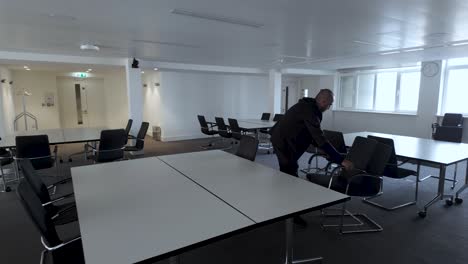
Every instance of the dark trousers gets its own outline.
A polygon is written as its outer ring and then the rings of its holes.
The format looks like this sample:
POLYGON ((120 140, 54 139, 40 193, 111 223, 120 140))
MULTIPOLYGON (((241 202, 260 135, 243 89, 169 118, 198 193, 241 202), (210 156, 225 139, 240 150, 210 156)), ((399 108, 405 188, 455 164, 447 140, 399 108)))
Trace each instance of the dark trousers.
POLYGON ((293 176, 298 177, 298 160, 299 158, 294 157, 293 153, 290 153, 289 151, 281 149, 275 147, 274 149, 279 163, 280 171, 289 174, 293 176))

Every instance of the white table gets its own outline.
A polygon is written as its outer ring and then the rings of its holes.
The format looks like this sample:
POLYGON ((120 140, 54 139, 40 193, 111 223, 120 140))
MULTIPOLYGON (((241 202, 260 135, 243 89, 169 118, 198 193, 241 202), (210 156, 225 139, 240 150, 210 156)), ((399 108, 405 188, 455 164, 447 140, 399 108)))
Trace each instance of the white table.
POLYGON ((291 216, 304 213, 348 200, 348 196, 327 189, 258 164, 221 151, 210 151, 167 156, 72 168, 72 174, 86 263, 131 263, 135 262, 148 263, 179 254, 184 250, 242 232, 276 221, 287 219, 287 263, 292 264, 292 245, 293 233, 291 216))
POLYGON ((272 127, 277 123, 274 121, 267 120, 253 119, 238 119, 239 122, 244 122, 258 124, 270 127, 272 127))
POLYGON ((467 168, 466 175, 468 175, 468 144, 439 141, 428 139, 380 133, 370 132, 357 132, 344 135, 346 145, 351 146, 355 137, 359 136, 366 137, 369 135, 394 139, 395 151, 398 156, 414 160, 419 164, 422 162, 429 163, 438 167, 440 171, 439 176, 438 191, 436 196, 424 206, 424 210, 419 213, 423 218, 426 214, 429 207, 436 202, 445 198, 449 198, 448 204, 451 204, 453 200, 453 195, 448 195, 444 193, 445 186, 446 170, 447 166, 458 163, 463 161, 467 161, 467 168))
POLYGON ((204 241, 250 226, 255 223, 187 178, 165 164, 157 158, 144 158, 135 160, 71 168, 83 247, 86 263, 113 264, 125 264, 138 262, 185 248, 204 241))

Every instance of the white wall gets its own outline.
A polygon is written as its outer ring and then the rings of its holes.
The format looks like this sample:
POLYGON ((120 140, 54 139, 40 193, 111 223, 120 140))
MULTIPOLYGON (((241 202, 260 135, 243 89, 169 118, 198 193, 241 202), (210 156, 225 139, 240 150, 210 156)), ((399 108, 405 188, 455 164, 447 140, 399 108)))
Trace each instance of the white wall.
MULTIPOLYGON (((15 113, 18 114, 23 111, 23 106, 21 92, 25 90, 31 93, 31 96, 26 96, 26 110, 37 117, 38 125, 38 129, 47 129, 60 128, 59 106, 56 79, 56 73, 51 72, 15 70, 13 73, 15 96, 14 95, 15 109, 15 113), (44 101, 44 97, 46 93, 53 93, 55 100, 55 105, 50 107, 44 106, 42 105, 44 101)), ((24 121, 22 118, 18 123, 18 130, 24 130, 24 121)), ((29 129, 34 129, 32 120, 28 119, 28 123, 29 129)))
MULTIPOLYGON (((104 90, 106 110, 107 124, 110 128, 125 128, 127 122, 129 117, 126 80, 125 70, 122 66, 122 69, 106 73, 101 75, 104 80, 104 90)), ((137 125, 139 126, 141 124, 134 124, 134 126, 137 125)))
POLYGON ((215 116, 245 118, 259 118, 262 112, 267 112, 269 108, 269 76, 204 73, 174 72, 160 72, 160 79, 159 95, 160 101, 160 123, 162 130, 162 136, 163 140, 172 140, 194 138, 202 136, 196 116, 198 114, 204 115, 208 118, 212 118, 215 116))
POLYGON ((14 107, 14 101, 13 97, 14 91, 12 87, 13 86, 8 83, 13 80, 12 76, 11 71, 6 68, 7 67, 0 66, 0 79, 5 79, 5 83, 0 83, 0 137, 4 136, 13 132, 13 121, 15 116, 14 107))
POLYGON ((144 107, 143 120, 150 123, 150 127, 147 133, 148 135, 152 135, 152 126, 161 126, 161 111, 160 86, 161 88, 160 79, 160 72, 151 72, 143 74, 143 85, 144 107), (159 84, 159 86, 156 85, 159 84))

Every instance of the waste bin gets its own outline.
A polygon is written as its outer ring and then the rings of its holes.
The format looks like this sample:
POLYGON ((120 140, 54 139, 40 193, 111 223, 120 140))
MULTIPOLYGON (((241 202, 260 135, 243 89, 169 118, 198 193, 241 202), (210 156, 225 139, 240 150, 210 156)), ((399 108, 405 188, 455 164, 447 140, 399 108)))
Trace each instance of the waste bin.
POLYGON ((153 139, 157 141, 161 141, 161 128, 158 126, 153 126, 153 139))

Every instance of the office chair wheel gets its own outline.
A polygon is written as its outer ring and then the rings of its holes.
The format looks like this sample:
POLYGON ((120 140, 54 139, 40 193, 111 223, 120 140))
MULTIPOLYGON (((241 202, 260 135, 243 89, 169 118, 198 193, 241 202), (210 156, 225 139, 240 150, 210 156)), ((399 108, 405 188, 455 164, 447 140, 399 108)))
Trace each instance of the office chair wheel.
POLYGON ((419 217, 424 218, 427 216, 427 212, 425 211, 421 211, 418 213, 419 217))
POLYGON ((463 199, 461 198, 455 198, 455 203, 457 204, 459 204, 463 203, 463 199))
POLYGON ((453 204, 453 200, 451 199, 447 199, 445 202, 447 206, 452 206, 453 204))
POLYGON ((5 192, 11 192, 11 188, 10 187, 6 187, 5 190, 5 192))
POLYGON ((72 162, 73 161, 71 157, 70 159, 69 157, 68 162, 72 162))
POLYGON ((60 159, 59 162, 62 163, 63 163, 63 159, 60 159))

